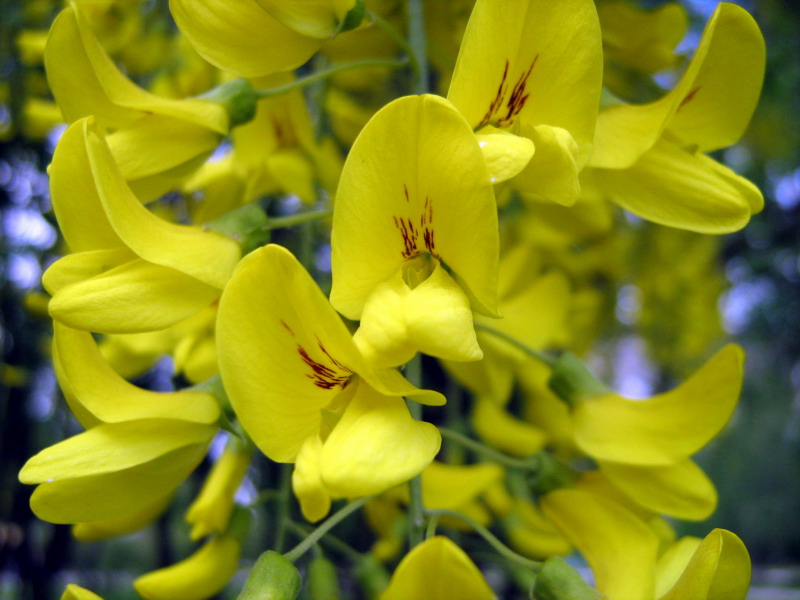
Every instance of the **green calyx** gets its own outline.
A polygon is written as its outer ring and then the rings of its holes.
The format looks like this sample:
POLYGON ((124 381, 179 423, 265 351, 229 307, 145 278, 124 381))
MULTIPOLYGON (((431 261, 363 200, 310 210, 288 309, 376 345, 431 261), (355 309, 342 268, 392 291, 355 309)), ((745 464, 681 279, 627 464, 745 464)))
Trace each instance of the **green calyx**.
POLYGON ((229 129, 248 122, 255 116, 257 105, 258 97, 254 89, 247 80, 241 78, 223 83, 200 97, 205 100, 221 104, 225 107, 229 115, 229 129))
POLYGON ((230 212, 219 218, 204 224, 205 229, 216 231, 233 239, 239 243, 242 248, 242 254, 245 255, 269 241, 269 232, 267 228, 268 217, 261 207, 251 204, 230 212))
POLYGON ((580 359, 570 352, 564 352, 555 362, 547 385, 557 396, 572 408, 579 402, 594 397, 607 394, 611 391, 589 371, 580 359))
POLYGON ((354 29, 360 25, 366 13, 365 0, 356 0, 354 7, 346 13, 345 17, 341 20, 337 29, 334 35, 354 29))
POLYGON ((552 557, 545 561, 535 580, 530 596, 531 600, 596 600, 600 598, 597 591, 587 584, 575 570, 560 557, 552 557))

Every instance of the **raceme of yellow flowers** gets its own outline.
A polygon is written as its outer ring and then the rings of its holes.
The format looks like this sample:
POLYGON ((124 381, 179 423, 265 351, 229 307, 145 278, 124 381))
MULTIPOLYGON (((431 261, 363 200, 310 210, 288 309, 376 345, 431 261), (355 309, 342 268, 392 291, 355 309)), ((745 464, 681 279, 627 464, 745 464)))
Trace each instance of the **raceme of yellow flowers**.
MULTIPOLYGON (((691 283, 713 274, 717 245, 700 236, 740 230, 764 203, 758 188, 709 155, 741 138, 758 101, 765 65, 764 41, 750 14, 734 3, 717 6, 690 61, 674 53, 689 20, 677 2, 649 12, 626 0, 408 0, 172 0, 152 33, 140 21, 150 8, 133 1, 67 1, 47 35, 31 31, 24 37, 30 63, 43 62, 50 91, 66 123, 49 168, 52 204, 64 239, 64 254, 42 277, 54 326, 52 362, 67 405, 85 431, 42 451, 25 464, 19 480, 36 486, 30 506, 42 520, 72 525, 75 538, 90 541, 128 534, 149 525, 172 504, 181 485, 204 460, 214 462, 195 501, 185 510, 186 536, 202 544, 185 560, 138 577, 133 586, 144 599, 198 600, 218 594, 241 567, 250 574, 238 598, 343 598, 328 554, 353 567, 363 597, 387 600, 499 598, 466 550, 483 547, 530 599, 743 600, 750 582, 750 559, 742 542, 729 530, 678 539, 669 519, 704 520, 717 508, 717 490, 692 457, 722 431, 737 407, 745 356, 738 346, 723 346, 708 322, 720 285, 693 299, 691 283), (583 365, 609 329, 616 289, 632 280, 630 254, 657 242, 672 254, 640 253, 658 267, 638 277, 646 298, 665 298, 678 282, 687 293, 672 303, 696 303, 695 320, 646 306, 641 331, 661 362, 693 366, 685 381, 647 399, 630 399, 611 390, 583 365), (240 560, 249 533, 248 516, 267 508, 278 532, 255 563, 240 560), (173 391, 153 392, 128 383, 166 354, 173 357, 179 384, 173 391), (270 460, 272 477, 249 501, 236 492, 251 476, 256 452, 270 460), (360 540, 330 538, 327 530, 363 507, 360 540), (648 103, 636 100, 637 87, 665 71, 676 81, 648 103), (693 343, 662 343, 652 331, 675 330, 693 343), (287 534, 301 541, 288 553, 282 548, 287 534), (226 448, 209 454, 214 439, 226 448)), ((63 599, 97 599, 94 593, 72 583, 63 599)))

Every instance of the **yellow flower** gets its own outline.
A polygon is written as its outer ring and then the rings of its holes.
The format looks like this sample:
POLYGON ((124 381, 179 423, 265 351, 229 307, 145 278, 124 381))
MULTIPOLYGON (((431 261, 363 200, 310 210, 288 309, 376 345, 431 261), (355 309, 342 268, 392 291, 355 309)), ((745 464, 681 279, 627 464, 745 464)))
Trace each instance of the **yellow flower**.
POLYGON ((246 77, 257 77, 291 70, 302 65, 322 46, 324 39, 334 35, 339 29, 357 25, 348 21, 348 14, 357 4, 355 0, 239 0, 233 5, 224 0, 170 0, 170 10, 181 32, 204 58, 219 68, 246 77))
POLYGON ((715 529, 702 541, 687 537, 672 545, 659 557, 659 538, 655 530, 621 505, 610 499, 577 489, 562 489, 549 494, 541 500, 545 513, 585 557, 594 574, 598 591, 610 600, 724 600, 744 600, 750 582, 750 560, 746 549, 738 537, 728 531, 715 529))
MULTIPOLYGON (((674 390, 643 400, 632 400, 613 393, 604 393, 601 388, 574 393, 572 397, 575 402, 572 413, 575 445, 597 463, 603 485, 614 489, 637 507, 653 514, 663 514, 690 520, 706 519, 716 507, 717 494, 713 484, 690 457, 717 435, 729 420, 737 404, 743 373, 743 352, 738 346, 730 345, 722 349, 688 380, 674 390)), ((561 368, 555 368, 554 389, 564 392, 561 368)))
POLYGON ((200 493, 188 509, 185 520, 192 525, 190 538, 196 540, 214 533, 222 533, 226 530, 234 505, 234 495, 244 479, 252 457, 252 452, 247 451, 237 439, 231 438, 222 455, 212 468, 204 483, 200 493))
POLYGON ((481 357, 472 323, 472 310, 496 316, 498 241, 496 205, 482 155, 467 122, 448 101, 432 95, 399 98, 379 111, 363 130, 348 156, 337 193, 332 232, 332 275, 331 304, 349 319, 362 321, 355 338, 360 349, 378 366, 394 366, 406 362, 418 351, 453 360, 475 360, 481 357))
POLYGON ((190 391, 159 393, 142 390, 122 379, 104 362, 90 334, 55 323, 53 356, 56 373, 71 410, 87 431, 44 450, 29 460, 20 472, 20 482, 38 485, 31 498, 31 509, 43 520, 59 523, 98 523, 86 529, 86 537, 97 537, 101 530, 113 534, 127 532, 135 525, 144 526, 147 515, 154 519, 178 486, 203 458, 209 442, 216 432, 219 409, 214 398, 206 393, 190 391))
POLYGON ((421 471, 439 450, 440 435, 433 425, 413 420, 401 396, 405 395, 432 404, 444 403, 441 395, 415 388, 393 369, 376 370, 368 365, 354 344, 350 333, 306 271, 286 249, 271 244, 246 256, 238 266, 221 299, 217 329, 220 372, 235 412, 257 446, 270 458, 279 462, 296 462, 293 484, 306 518, 317 521, 328 513, 331 497, 353 497, 374 494, 406 481, 421 471))
POLYGON ((449 600, 456 598, 463 600, 494 600, 496 597, 477 567, 463 551, 447 537, 435 536, 416 546, 402 560, 393 574, 389 586, 380 597, 380 600, 407 600, 411 598, 421 600, 449 600))
POLYGON ((578 401, 574 408, 575 438, 578 447, 596 460, 651 467, 676 465, 699 450, 718 434, 731 417, 737 403, 742 381, 744 353, 738 346, 728 344, 682 385, 670 391, 645 400, 633 400, 611 393, 590 396, 578 401))
POLYGON ((509 2, 477 0, 466 30, 447 97, 461 112, 484 146, 495 181, 511 178, 511 185, 525 196, 572 205, 581 193, 577 175, 589 156, 600 94, 602 75, 602 54, 600 28, 594 3, 587 0, 552 1, 544 0, 516 0, 509 2))
POLYGON ((78 7, 73 4, 64 9, 54 21, 48 38, 45 60, 49 86, 67 122, 72 123, 91 114, 100 126, 109 132, 108 143, 124 179, 130 182, 138 196, 145 200, 155 199, 173 187, 178 180, 199 166, 219 143, 234 122, 223 104, 201 99, 176 100, 157 97, 140 88, 122 74, 99 43, 78 7))
POLYGON ((754 185, 705 154, 736 143, 743 133, 758 101, 765 69, 765 45, 757 24, 745 10, 735 4, 721 3, 709 22, 694 57, 677 86, 659 100, 646 105, 614 105, 603 110, 598 118, 593 152, 585 179, 586 184, 597 189, 608 198, 631 212, 650 221, 674 227, 705 233, 719 234, 740 229, 763 207, 763 196, 754 185))
POLYGON ((53 296, 48 309, 53 318, 76 328, 107 333, 123 333, 158 330, 177 323, 211 304, 219 295, 241 254, 238 244, 225 236, 193 226, 178 225, 163 221, 144 207, 124 181, 105 140, 90 119, 82 119, 67 128, 57 148, 50 169, 53 208, 67 243, 74 252, 53 264, 43 276, 43 285, 53 296))
POLYGON ((237 570, 241 551, 241 543, 234 535, 216 535, 205 543, 201 548, 188 558, 175 564, 149 573, 138 578, 134 583, 134 588, 146 600, 203 600, 217 594, 228 582, 237 570))

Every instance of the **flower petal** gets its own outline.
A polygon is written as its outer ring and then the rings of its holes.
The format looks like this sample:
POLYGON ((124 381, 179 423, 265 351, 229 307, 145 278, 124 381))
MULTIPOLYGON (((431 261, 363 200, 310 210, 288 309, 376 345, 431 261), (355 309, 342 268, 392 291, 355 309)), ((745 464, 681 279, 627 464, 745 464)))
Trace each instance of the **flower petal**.
POLYGON ((164 221, 146 209, 133 194, 125 182, 112 156, 107 143, 97 130, 89 127, 86 133, 86 144, 89 161, 98 193, 108 219, 117 235, 140 257, 150 262, 180 271, 210 286, 222 289, 241 255, 240 247, 234 240, 212 231, 205 231, 198 227, 173 224, 164 221))
POLYGON ((177 100, 157 97, 137 86, 121 73, 102 47, 80 11, 73 6, 69 6, 60 12, 52 25, 45 53, 45 64, 50 88, 67 121, 71 122, 89 115, 94 115, 105 127, 120 128, 141 117, 143 112, 169 116, 192 122, 222 134, 228 131, 228 113, 221 104, 199 99, 177 100))
POLYGON ((476 135, 477 140, 486 161, 490 176, 490 180, 492 184, 500 183, 512 178, 520 173, 530 161, 535 151, 534 143, 528 138, 515 135, 509 132, 488 126, 482 129, 480 133, 476 135))
POLYGON ((566 206, 571 206, 579 199, 581 191, 578 176, 579 168, 578 159, 579 147, 575 140, 566 129, 542 124, 534 127, 523 125, 519 132, 532 140, 536 148, 536 153, 533 159, 512 181, 512 186, 528 199, 551 201, 566 206))
POLYGON ((576 489, 560 489, 545 496, 542 500, 543 512, 552 520, 589 563, 595 576, 598 591, 610 600, 626 600, 634 598, 652 598, 654 594, 654 583, 653 572, 655 568, 658 538, 642 521, 613 501, 576 489))
POLYGON ((632 167, 622 170, 600 170, 593 172, 596 182, 608 198, 625 209, 649 221, 673 227, 709 234, 720 234, 739 230, 747 224, 754 209, 760 210, 763 200, 755 187, 712 159, 686 150, 667 140, 661 140, 641 156, 632 167))
POLYGON ((239 565, 239 559, 241 552, 241 544, 236 537, 229 535, 214 536, 191 556, 177 563, 141 576, 134 583, 134 587, 140 595, 148 600, 205 600, 222 590, 235 573, 239 565))
POLYGON ((478 569, 467 554, 446 537, 436 536, 416 546, 401 561, 391 579, 389 586, 380 596, 380 600, 407 600, 411 598, 430 600, 449 600, 455 598, 462 600, 496 600, 495 595, 478 569))
POLYGON ((684 520, 698 521, 706 519, 713 513, 717 505, 717 493, 714 485, 701 469, 692 460, 687 458, 673 465, 649 467, 634 466, 600 461, 599 465, 603 474, 633 502, 655 513, 666 515, 684 520))
POLYGON ((311 435, 306 439, 297 455, 295 467, 292 474, 292 485, 294 493, 298 500, 303 515, 308 521, 313 522, 319 521, 329 513, 331 505, 331 496, 321 477, 320 463, 322 448, 322 441, 318 435, 311 435))
POLYGON ((64 237, 71 250, 75 252, 122 247, 123 243, 107 219, 97 192, 86 149, 86 137, 90 119, 81 119, 67 128, 56 146, 51 164, 48 169, 53 209, 64 237))
POLYGON ((246 77, 258 77, 273 73, 291 70, 305 63, 320 47, 321 41, 300 34, 276 20, 254 0, 237 0, 233 3, 228 0, 170 0, 170 10, 181 32, 200 55, 216 67, 246 77))
POLYGON ((67 524, 120 518, 138 513, 147 503, 171 494, 201 461, 207 450, 207 442, 183 447, 158 457, 153 460, 124 470, 57 481, 41 483, 30 497, 31 509, 41 519, 49 522, 67 524))
POLYGON ((108 423, 150 418, 169 418, 198 423, 213 424, 219 417, 219 406, 211 394, 187 390, 168 393, 159 393, 142 389, 129 383, 115 373, 101 355, 91 333, 76 330, 54 322, 54 351, 59 368, 57 373, 71 407, 77 403, 98 421, 108 423))
POLYGON ((339 22, 356 3, 356 0, 293 0, 289 2, 281 0, 256 0, 260 6, 276 19, 288 27, 305 36, 323 40, 330 37, 336 32, 339 22))
POLYGON ((580 403, 574 411, 576 441, 580 448, 595 459, 637 465, 668 465, 673 464, 695 453, 719 433, 731 416, 738 400, 743 372, 743 351, 738 346, 729 345, 721 350, 685 382, 675 389, 646 400, 632 400, 613 394, 596 397, 580 403))
POLYGON ((103 424, 67 439, 43 450, 28 460, 19 475, 21 482, 29 484, 58 481, 117 472, 149 462, 177 449, 192 445, 207 443, 216 431, 217 427, 174 419, 143 419, 137 421, 103 424))
POLYGON ((49 310, 52 317, 73 328, 104 333, 130 333, 159 330, 173 325, 205 308, 219 296, 220 291, 178 271, 136 259, 126 263, 84 281, 77 282, 60 288, 49 303, 49 310))
POLYGON ((400 398, 381 395, 362 382, 344 413, 324 443, 320 459, 320 471, 325 484, 334 495, 348 497, 363 496, 379 493, 406 481, 420 473, 433 459, 439 450, 441 438, 437 428, 430 424, 412 418, 404 401, 400 398))
POLYGON ((680 600, 686 598, 696 598, 704 600, 743 600, 747 596, 751 575, 751 567, 750 558, 746 548, 742 542, 734 533, 721 529, 714 529, 703 541, 692 556, 685 570, 677 582, 660 600, 680 600))
POLYGON ((412 289, 405 281, 400 270, 389 280, 378 285, 366 301, 361 319, 361 325, 354 338, 364 356, 377 367, 398 366, 409 361, 418 350, 426 354, 450 360, 463 361, 479 360, 482 356, 475 334, 468 298, 437 260, 433 272, 421 283, 412 289))
POLYGON ((69 285, 81 282, 103 274, 132 260, 136 259, 136 255, 126 247, 122 246, 115 248, 77 252, 64 256, 53 263, 43 274, 42 283, 47 292, 54 296, 63 288, 69 285))
POLYGON ((598 117, 594 151, 589 164, 594 167, 620 169, 629 167, 658 140, 666 128, 686 145, 696 145, 701 153, 732 145, 740 138, 749 122, 759 96, 764 72, 765 54, 763 38, 751 16, 742 8, 731 3, 721 3, 708 23, 691 62, 677 86, 661 99, 646 105, 617 105, 602 111, 598 117))

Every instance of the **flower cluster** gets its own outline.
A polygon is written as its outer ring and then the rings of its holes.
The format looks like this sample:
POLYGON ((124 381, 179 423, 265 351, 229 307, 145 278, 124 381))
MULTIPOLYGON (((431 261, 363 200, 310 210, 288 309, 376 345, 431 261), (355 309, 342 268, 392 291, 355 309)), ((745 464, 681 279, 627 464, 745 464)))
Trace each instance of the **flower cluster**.
MULTIPOLYGON (((421 2, 345 0, 171 0, 173 61, 138 71, 132 60, 150 38, 109 33, 96 3, 73 0, 55 18, 42 53, 50 91, 66 123, 49 168, 52 202, 66 251, 42 276, 54 325, 53 364, 67 404, 85 431, 40 452, 25 464, 19 479, 36 487, 30 506, 42 520, 72 525, 75 538, 93 540, 135 532, 157 518, 206 456, 217 458, 193 504, 184 508, 190 538, 204 544, 184 561, 138 577, 134 587, 144 599, 204 599, 218 593, 238 569, 251 514, 270 506, 277 525, 239 598, 296 598, 301 582, 293 563, 320 539, 349 558, 366 597, 491 599, 498 595, 455 539, 485 540, 536 599, 688 600, 745 598, 750 561, 742 541, 726 530, 713 530, 705 539, 677 538, 669 519, 704 520, 717 508, 717 490, 692 457, 722 431, 735 410, 743 375, 743 351, 728 344, 697 368, 717 340, 711 326, 684 343, 663 342, 656 304, 649 304, 641 329, 656 356, 688 379, 665 392, 637 401, 614 392, 590 373, 579 356, 600 356, 614 290, 629 279, 628 256, 644 246, 639 287, 657 299, 678 280, 690 291, 711 272, 717 246, 700 239, 741 229, 764 204, 758 188, 709 155, 741 138, 758 101, 766 57, 763 40, 753 18, 738 5, 720 3, 682 75, 648 102, 631 102, 631 83, 680 64, 674 50, 688 23, 678 3, 650 13, 620 0, 496 0, 421 2), (331 527, 362 506, 374 545, 366 554, 326 535, 331 527), (171 391, 149 391, 128 382, 166 354, 174 358, 177 386, 171 391), (591 586, 563 558, 576 550, 591 567, 591 586), (236 494, 244 481, 263 486, 248 502, 236 494), (266 474, 252 477, 257 450, 269 459, 266 474), (287 530, 304 540, 282 555, 287 530), (400 560, 388 583, 385 565, 400 560), (328 517, 341 498, 351 503, 328 517), (437 529, 463 532, 451 539, 437 529)), ((332 597, 338 578, 319 550, 306 571, 311 597, 332 597)), ((684 341, 698 324, 679 315, 662 327, 684 341)), ((719 286, 697 291, 701 321, 715 299, 719 286)), ((126 23, 144 14, 112 11, 137 3, 108 1, 109 14, 126 23)), ((92 592, 71 584, 64 599, 97 598, 92 592)))

